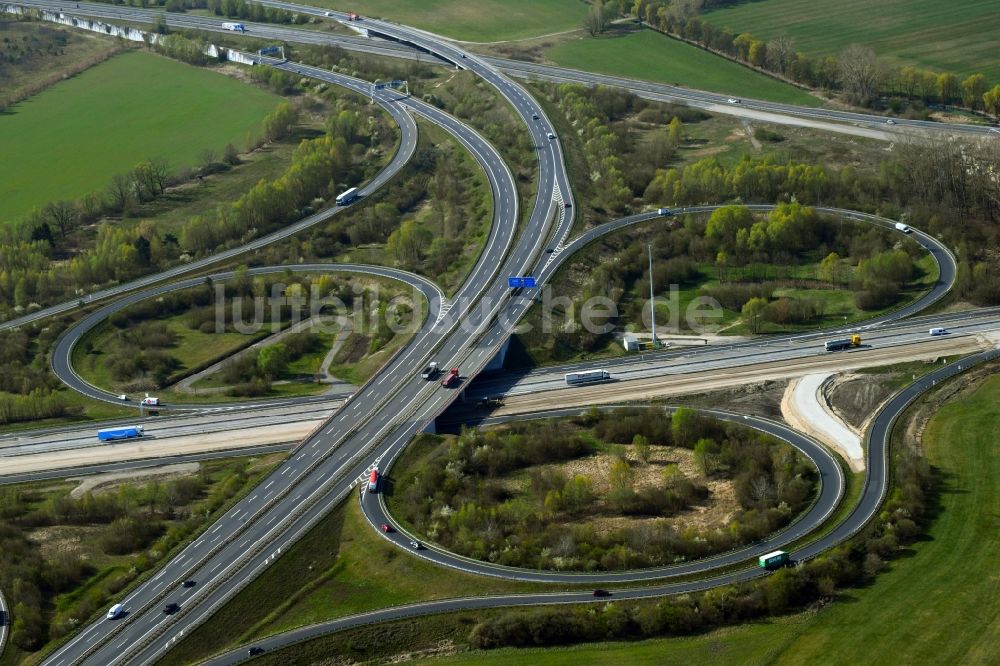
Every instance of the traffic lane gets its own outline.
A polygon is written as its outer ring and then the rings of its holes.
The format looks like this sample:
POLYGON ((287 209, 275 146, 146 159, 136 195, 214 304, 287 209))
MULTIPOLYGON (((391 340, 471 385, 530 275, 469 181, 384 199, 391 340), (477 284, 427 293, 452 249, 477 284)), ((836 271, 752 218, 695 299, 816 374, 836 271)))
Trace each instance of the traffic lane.
MULTIPOLYGON (((178 282, 161 285, 130 294, 89 314, 60 336, 53 351, 50 363, 54 373, 69 387, 89 397, 126 406, 142 407, 137 403, 123 403, 116 395, 95 387, 81 377, 72 366, 72 349, 87 333, 112 315, 137 303, 169 293, 203 285, 207 279, 217 283, 232 279, 236 271, 227 271, 206 277, 189 278, 178 282)), ((248 275, 255 276, 281 274, 287 271, 298 273, 354 273, 378 276, 399 281, 419 290, 427 300, 429 313, 428 322, 432 322, 437 316, 443 301, 443 292, 429 280, 408 272, 384 267, 349 264, 299 264, 252 268, 247 271, 248 275)), ((206 409, 212 405, 196 404, 189 407, 196 409, 206 409)), ((173 407, 161 404, 161 408, 173 407)))
MULTIPOLYGON (((470 388, 469 396, 509 392, 518 386, 528 386, 545 382, 561 382, 564 373, 597 369, 609 369, 616 374, 659 368, 668 373, 682 359, 692 361, 706 355, 719 359, 724 357, 743 358, 753 354, 753 348, 768 349, 777 354, 779 344, 795 344, 795 340, 782 342, 778 340, 758 339, 737 344, 711 345, 684 347, 648 355, 566 364, 533 370, 492 372, 477 378, 470 388)), ((995 332, 1000 326, 1000 307, 990 309, 932 315, 920 318, 887 323, 877 329, 873 329, 863 336, 863 343, 870 346, 930 340, 927 326, 946 326, 950 335, 980 335, 995 332)), ((813 341, 801 341, 818 355, 827 355, 825 349, 813 341)))
MULTIPOLYGON (((309 403, 277 414, 271 413, 266 414, 229 412, 185 419, 178 419, 178 423, 163 422, 154 418, 136 419, 129 422, 144 426, 144 434, 140 441, 154 443, 168 439, 250 429, 266 426, 287 424, 290 418, 297 420, 312 420, 329 418, 340 404, 325 403, 323 410, 318 410, 309 403)), ((0 458, 30 455, 47 452, 72 450, 84 448, 110 448, 122 443, 134 443, 139 440, 116 440, 112 442, 103 442, 96 437, 97 426, 92 426, 85 429, 46 436, 42 438, 23 438, 0 445, 0 458)))
POLYGON ((985 362, 1000 358, 1000 349, 991 349, 955 362, 924 376, 907 386, 891 398, 873 419, 866 438, 867 463, 865 483, 859 503, 846 520, 834 528, 827 536, 795 552, 797 558, 812 558, 856 534, 873 518, 880 508, 887 492, 889 472, 888 468, 890 439, 895 424, 908 407, 926 392, 941 383, 985 362))
POLYGON ((914 354, 928 357, 937 354, 966 353, 968 346, 979 346, 969 341, 985 333, 996 333, 1000 328, 1000 319, 989 324, 971 327, 967 333, 962 326, 952 327, 948 336, 929 336, 925 330, 864 337, 862 347, 850 350, 830 352, 820 345, 810 344, 771 346, 764 344, 742 347, 732 350, 696 347, 687 352, 683 349, 673 352, 662 352, 647 360, 634 360, 627 364, 610 365, 599 361, 578 364, 571 369, 561 368, 551 371, 537 371, 516 377, 501 375, 479 380, 471 384, 467 393, 469 398, 522 395, 559 388, 567 388, 564 379, 565 371, 573 372, 598 369, 613 370, 611 381, 625 381, 673 375, 684 375, 712 370, 729 370, 768 363, 821 358, 828 361, 842 361, 845 367, 864 361, 869 352, 912 345, 914 354))
POLYGON ((258 456, 290 451, 296 443, 280 443, 253 447, 215 451, 210 451, 188 454, 160 457, 153 460, 136 460, 108 463, 84 467, 75 467, 71 469, 54 469, 21 475, 0 475, 0 485, 5 485, 66 478, 74 478, 114 472, 150 469, 174 464, 249 456, 258 456))

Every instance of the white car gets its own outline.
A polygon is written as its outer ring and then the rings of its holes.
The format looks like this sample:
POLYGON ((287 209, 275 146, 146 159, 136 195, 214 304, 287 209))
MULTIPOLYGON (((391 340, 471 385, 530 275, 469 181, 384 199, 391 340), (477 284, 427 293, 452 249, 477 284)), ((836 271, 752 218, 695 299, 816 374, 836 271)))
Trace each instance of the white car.
POLYGON ((555 139, 555 135, 551 132, 547 134, 547 136, 549 140, 553 140, 555 139))
POLYGON ((731 104, 737 104, 741 103, 741 100, 737 98, 730 98, 726 101, 731 104))
POLYGON ((127 395, 126 394, 122 394, 118 396, 118 400, 123 401, 128 401, 129 399, 127 395))
POLYGON ((116 619, 122 615, 124 611, 124 606, 120 603, 112 606, 109 610, 106 617, 110 620, 116 619))
POLYGON ((886 124, 890 125, 894 125, 897 123, 892 119, 890 118, 886 120, 886 124))

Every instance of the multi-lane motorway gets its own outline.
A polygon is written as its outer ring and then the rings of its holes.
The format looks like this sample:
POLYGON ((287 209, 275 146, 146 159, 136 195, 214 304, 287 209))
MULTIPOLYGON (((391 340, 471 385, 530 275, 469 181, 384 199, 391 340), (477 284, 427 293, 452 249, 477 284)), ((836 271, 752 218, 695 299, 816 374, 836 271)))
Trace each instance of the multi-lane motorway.
MULTIPOLYGON (((516 244, 513 237, 520 217, 514 179, 492 148, 480 136, 441 111, 408 97, 400 103, 454 132, 482 163, 493 186, 494 218, 491 233, 481 257, 445 317, 418 333, 411 344, 354 395, 253 492, 161 569, 155 577, 136 588, 123 600, 127 614, 117 622, 98 621, 81 631, 47 660, 51 664, 74 663, 114 664, 131 660, 146 662, 168 649, 171 640, 197 624, 326 513, 338 499, 346 495, 385 448, 401 445, 451 402, 456 394, 425 383, 413 372, 433 355, 446 363, 474 369, 485 364, 495 351, 498 341, 484 343, 478 338, 507 296, 498 274, 523 274, 532 268, 550 234, 561 234, 569 223, 561 204, 569 189, 558 142, 547 137, 549 125, 540 109, 519 87, 470 56, 465 63, 502 93, 523 119, 538 148, 538 196, 516 244), (168 597, 180 605, 179 613, 163 615, 158 604, 168 597), (198 581, 196 587, 176 589, 177 582, 188 578, 198 581), (559 211, 555 223, 550 225, 551 211, 559 211)), ((429 49, 439 48, 430 39, 391 25, 379 28, 429 49)), ((322 79, 328 73, 292 64, 281 65, 322 79)), ((440 48, 445 57, 462 58, 460 51, 448 45, 440 48)))
MULTIPOLYGON (((497 316, 516 321, 532 303, 528 297, 509 300, 502 276, 532 274, 544 283, 558 266, 562 253, 542 254, 544 246, 559 247, 568 234, 571 221, 563 204, 572 201, 558 141, 547 136, 552 127, 536 103, 522 89, 500 73, 489 60, 468 53, 429 34, 380 21, 364 20, 358 24, 376 34, 436 54, 440 59, 471 70, 497 89, 521 117, 535 144, 538 161, 538 194, 524 222, 521 218, 514 179, 494 149, 481 136, 446 113, 417 100, 386 94, 383 100, 401 125, 412 122, 403 108, 447 129, 478 159, 491 182, 494 210, 490 236, 475 267, 452 303, 443 304, 444 318, 430 318, 410 343, 380 373, 345 401, 344 406, 293 451, 288 459, 243 500, 122 600, 127 614, 117 621, 98 621, 84 628, 47 659, 49 664, 80 663, 109 664, 153 662, 180 637, 188 633, 283 552, 353 488, 374 463, 393 458, 409 439, 450 404, 458 393, 419 379, 415 371, 433 357, 445 366, 458 365, 471 378, 492 358, 510 330, 497 316), (160 612, 163 601, 178 602, 181 611, 169 616, 160 612), (185 578, 197 581, 194 587, 178 587, 185 578)), ((859 527, 877 508, 885 489, 884 447, 869 445, 869 480, 862 501, 850 519, 833 532, 839 540, 859 527)), ((563 596, 445 602, 421 606, 419 612, 452 607, 590 600, 589 594, 571 593, 563 596)), ((623 592, 620 596, 673 593, 760 575, 746 570, 710 580, 623 592)), ((275 66, 368 93, 367 84, 302 65, 273 62, 275 66)), ((892 402, 875 422, 871 442, 882 441, 903 403, 892 402)), ((291 41, 317 38, 329 44, 329 36, 273 27, 291 41)), ((836 542, 832 536, 795 553, 805 558, 836 542)), ((99 7, 103 10, 135 18, 131 9, 99 7)), ((94 298, 117 295, 141 285, 132 284, 94 298)), ((824 473, 823 494, 838 485, 824 473)), ((219 22, 204 18, 206 28, 220 30, 219 22)), ((715 562, 693 565, 697 571, 709 571, 715 562)), ((882 122, 869 116, 847 122, 882 122)), ((177 275, 148 277, 146 284, 177 275)), ((951 365, 937 374, 960 371, 951 365)), ((92 5, 85 5, 88 15, 99 11, 92 5)), ((55 3, 24 2, 33 5, 60 6, 55 3)))

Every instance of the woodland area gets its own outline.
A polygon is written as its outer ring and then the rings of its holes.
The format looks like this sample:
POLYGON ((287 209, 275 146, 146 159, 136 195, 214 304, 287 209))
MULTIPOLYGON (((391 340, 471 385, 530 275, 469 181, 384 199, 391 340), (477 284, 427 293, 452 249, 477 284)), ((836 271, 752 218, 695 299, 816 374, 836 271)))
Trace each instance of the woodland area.
POLYGON ((593 410, 577 418, 517 424, 494 429, 465 430, 456 438, 439 439, 430 436, 413 447, 423 455, 407 454, 392 472, 393 490, 388 501, 392 513, 430 540, 463 555, 510 566, 571 570, 617 570, 648 567, 707 556, 764 537, 788 523, 806 507, 815 490, 816 474, 810 462, 785 443, 748 428, 726 424, 682 407, 669 418, 658 408, 623 408, 609 411, 593 410), (740 508, 725 528, 705 529, 659 520, 611 530, 598 530, 593 520, 602 515, 664 518, 681 514, 693 505, 711 501, 704 481, 715 478, 732 480, 740 508), (634 468, 648 463, 651 444, 692 449, 701 478, 688 478, 674 465, 667 465, 656 484, 636 486, 634 468), (607 497, 599 497, 587 475, 567 476, 538 466, 592 455, 608 450, 614 458, 607 497), (526 491, 513 493, 504 480, 527 474, 526 491))
POLYGON ((72 484, 25 484, 0 488, 0 583, 12 612, 11 643, 24 652, 34 651, 50 641, 62 637, 88 619, 144 572, 154 567, 259 477, 267 467, 247 458, 208 463, 197 474, 166 480, 153 480, 147 483, 120 483, 109 489, 85 492, 77 497, 71 495, 72 484), (52 542, 62 540, 63 547, 54 547, 52 542))

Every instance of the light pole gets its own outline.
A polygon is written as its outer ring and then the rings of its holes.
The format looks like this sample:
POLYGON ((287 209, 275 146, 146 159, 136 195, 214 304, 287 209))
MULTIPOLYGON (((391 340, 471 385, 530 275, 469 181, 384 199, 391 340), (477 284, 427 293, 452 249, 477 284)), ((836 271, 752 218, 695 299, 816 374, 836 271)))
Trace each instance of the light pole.
POLYGON ((652 329, 652 341, 653 349, 658 348, 655 326, 655 300, 653 286, 653 276, 651 252, 651 243, 647 245, 649 266, 650 294, 651 317, 652 329))

